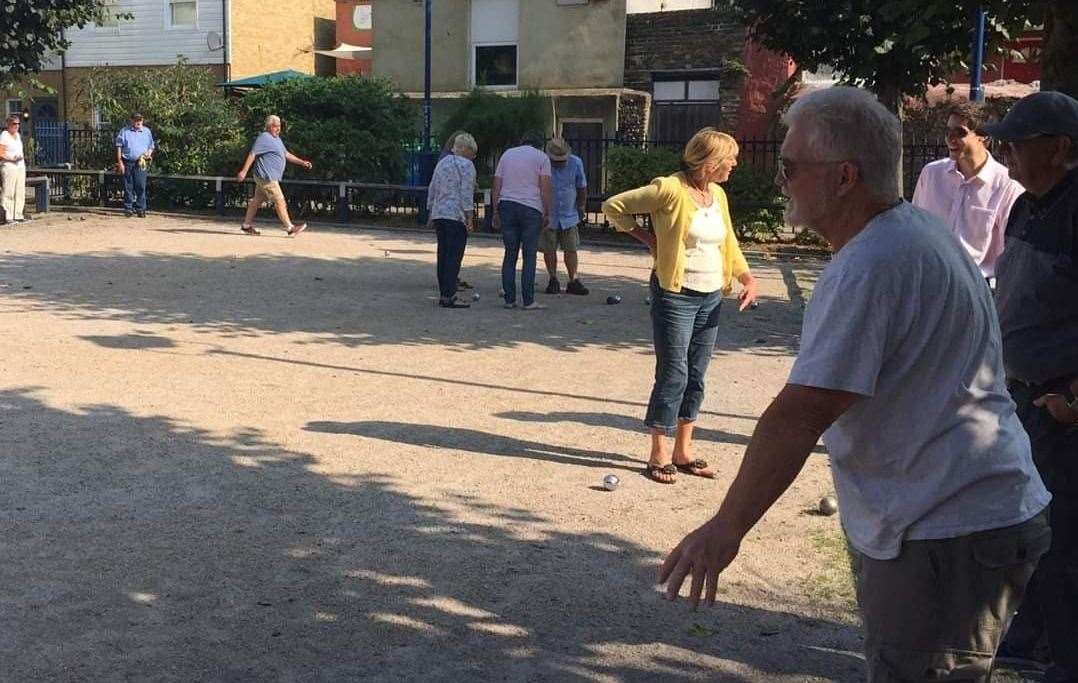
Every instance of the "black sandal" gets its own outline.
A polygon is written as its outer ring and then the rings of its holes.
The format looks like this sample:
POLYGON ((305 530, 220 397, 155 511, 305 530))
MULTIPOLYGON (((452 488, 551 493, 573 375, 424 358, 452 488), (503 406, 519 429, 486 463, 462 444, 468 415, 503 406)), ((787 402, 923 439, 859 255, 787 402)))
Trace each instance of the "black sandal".
POLYGON ((246 234, 251 235, 260 235, 261 233, 256 229, 252 226, 248 226, 244 225, 245 226, 241 226, 241 231, 246 234))
POLYGON ((674 484, 676 481, 677 467, 671 463, 662 465, 649 462, 644 469, 645 476, 658 483, 667 484, 674 484), (659 474, 668 476, 673 478, 666 480, 659 478, 659 474))
POLYGON ((470 304, 458 301, 455 298, 451 299, 443 299, 439 301, 439 306, 446 308, 452 308, 463 309, 470 308, 470 304))
POLYGON ((715 479, 715 473, 704 474, 700 472, 708 469, 708 465, 707 461, 700 459, 696 459, 691 462, 673 465, 679 471, 694 476, 711 479, 715 479))

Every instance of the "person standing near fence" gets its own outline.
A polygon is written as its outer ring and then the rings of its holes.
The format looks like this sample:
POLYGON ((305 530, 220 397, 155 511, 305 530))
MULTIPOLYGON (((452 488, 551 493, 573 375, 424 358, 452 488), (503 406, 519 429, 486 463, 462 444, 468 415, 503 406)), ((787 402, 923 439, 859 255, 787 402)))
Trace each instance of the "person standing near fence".
POLYGON ((547 142, 546 151, 551 163, 551 172, 554 201, 554 212, 549 225, 542 230, 538 246, 543 255, 549 278, 546 294, 559 294, 561 289, 557 276, 557 251, 559 244, 563 252, 568 277, 566 293, 578 295, 587 295, 589 291, 578 278, 578 248, 580 243, 579 224, 583 218, 587 193, 587 182, 582 160, 571 152, 570 146, 559 136, 547 142))
POLYGON ((155 145, 152 132, 144 123, 144 116, 138 112, 131 114, 130 123, 118 133, 115 140, 117 169, 124 179, 124 216, 130 218, 135 212, 140 217, 145 217, 147 206, 147 168, 155 150, 155 145))
POLYGON ((4 214, 4 224, 18 223, 29 219, 24 212, 26 189, 26 172, 22 139, 19 130, 22 122, 18 116, 7 116, 4 129, 0 134, 0 179, 2 179, 2 206, 4 214))
POLYGON ((254 166, 255 192, 248 204, 241 229, 245 234, 254 235, 262 234, 252 225, 259 208, 264 202, 269 201, 273 203, 278 217, 288 236, 296 236, 307 228, 306 223, 293 224, 289 215, 286 201, 280 185, 288 161, 310 170, 314 164, 289 153, 280 137, 282 126, 281 119, 275 115, 269 115, 265 121, 265 130, 258 135, 237 177, 240 182, 244 181, 249 170, 254 166))
POLYGON ((553 196, 550 159, 541 149, 544 138, 542 132, 532 131, 523 136, 520 145, 505 151, 498 162, 492 188, 493 228, 501 231, 505 250, 501 273, 505 308, 517 308, 515 277, 518 256, 523 252, 523 263, 521 275, 521 290, 522 306, 526 311, 546 308, 534 301, 534 286, 539 236, 542 228, 550 224, 553 213, 553 196))
POLYGON ((473 223, 476 173, 473 161, 477 152, 477 146, 473 136, 465 132, 457 132, 454 138, 451 154, 441 159, 435 168, 428 188, 427 205, 429 217, 427 225, 433 227, 437 235, 437 276, 440 294, 439 305, 444 308, 469 308, 470 304, 456 300, 461 264, 466 246, 468 233, 473 223))
POLYGON ((726 181, 736 163, 739 148, 733 137, 708 127, 696 133, 684 147, 680 173, 655 179, 648 185, 616 195, 604 202, 601 209, 615 227, 647 245, 655 260, 650 279, 651 315, 656 359, 655 379, 644 421, 651 434, 651 450, 644 474, 658 483, 674 484, 678 472, 711 478, 715 476, 705 460, 693 458, 691 451, 694 426, 704 398, 705 377, 717 339, 720 304, 725 293, 730 292, 735 278, 742 285, 739 310, 745 310, 756 298, 757 286, 735 237, 725 192, 718 184, 726 181), (653 233, 639 226, 635 215, 650 214, 653 233), (665 443, 669 434, 675 437, 672 455, 665 443))
POLYGON ((986 145, 986 138, 979 130, 988 122, 989 112, 984 104, 967 102, 952 107, 946 122, 946 142, 950 157, 924 165, 917 182, 912 203, 936 215, 948 226, 980 268, 985 278, 994 285, 996 263, 1004 249, 1004 235, 1013 204, 1024 191, 1023 187, 1010 176, 1007 168, 993 158, 986 145))

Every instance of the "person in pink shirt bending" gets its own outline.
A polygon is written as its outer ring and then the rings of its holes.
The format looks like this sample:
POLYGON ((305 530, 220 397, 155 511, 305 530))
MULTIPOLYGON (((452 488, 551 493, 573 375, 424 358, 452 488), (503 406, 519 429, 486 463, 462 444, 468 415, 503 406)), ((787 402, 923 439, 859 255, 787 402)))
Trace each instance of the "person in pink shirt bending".
POLYGON ((506 150, 499 159, 492 186, 493 228, 502 233, 505 250, 501 272, 505 308, 516 308, 515 272, 519 254, 523 251, 523 264, 521 276, 521 303, 525 311, 546 308, 534 301, 534 290, 538 243, 541 230, 550 224, 553 207, 553 194, 551 176, 551 164, 548 155, 540 150, 545 138, 541 132, 530 132, 524 135, 519 146, 506 150))
POLYGON ((977 132, 988 122, 989 113, 983 104, 968 102, 952 106, 946 122, 946 142, 950 157, 927 164, 921 171, 913 198, 913 204, 938 216, 948 225, 978 266, 990 284, 994 283, 996 263, 1004 249, 1004 235, 1012 205, 1025 190, 1020 184, 1011 178, 1006 167, 995 160, 987 149, 984 136, 977 132))

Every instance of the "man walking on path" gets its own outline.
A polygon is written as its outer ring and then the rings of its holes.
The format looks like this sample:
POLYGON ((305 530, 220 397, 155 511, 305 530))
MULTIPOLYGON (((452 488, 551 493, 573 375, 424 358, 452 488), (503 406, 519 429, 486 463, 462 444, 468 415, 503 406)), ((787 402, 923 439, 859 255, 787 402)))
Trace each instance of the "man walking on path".
POLYGON ((1028 190, 1014 205, 1006 234, 1006 247, 997 267, 997 300, 1003 344, 1003 361, 1012 397, 1032 444, 1033 458, 1051 494, 1052 548, 1041 560, 1000 654, 1033 659, 1035 646, 1043 633, 1054 665, 1045 676, 1047 681, 1078 681, 1078 167, 1078 101, 1060 92, 1039 92, 1017 102, 1000 123, 985 126, 985 133, 1005 142, 1010 174, 1028 190))
POLYGON ((587 182, 582 160, 571 152, 570 146, 562 139, 555 137, 546 144, 546 153, 550 160, 554 205, 554 213, 549 225, 543 228, 539 241, 539 250, 543 252, 549 278, 546 294, 559 294, 561 289, 557 276, 557 251, 559 244, 563 251, 568 278, 566 293, 585 296, 590 292, 578 279, 578 250, 580 239, 578 226, 584 214, 587 194, 587 182))
POLYGON ((800 349, 788 382, 758 422, 739 471, 715 517, 683 539, 664 562, 659 576, 672 600, 691 573, 690 599, 714 603, 720 573, 734 558, 745 535, 797 476, 821 433, 829 450, 843 527, 849 543, 863 622, 868 681, 988 680, 998 642, 1036 564, 1051 542, 1045 511, 1050 498, 1032 462, 1029 443, 1004 384, 1000 334, 992 297, 982 274, 936 217, 900 200, 901 135, 898 120, 866 90, 836 86, 800 97, 788 111, 777 179, 789 200, 787 222, 813 229, 828 239, 835 256, 820 276, 805 314, 800 349))
POLYGON ((521 275, 521 289, 522 305, 525 310, 542 309, 546 306, 534 302, 534 286, 537 250, 541 228, 551 224, 553 208, 550 159, 539 149, 543 143, 543 134, 533 130, 522 137, 521 145, 505 151, 498 162, 492 187, 493 228, 502 232, 504 251, 501 273, 505 308, 517 308, 515 276, 518 257, 523 251, 523 263, 521 275))
POLYGON ((124 179, 124 216, 131 217, 135 212, 140 217, 145 217, 147 205, 147 168, 155 150, 154 138, 150 129, 144 125, 144 118, 140 112, 131 114, 130 123, 119 132, 115 139, 117 169, 124 179))
POLYGON ((249 170, 254 166, 255 192, 248 204, 243 224, 240 229, 249 236, 262 234, 252 224, 259 208, 264 202, 269 201, 273 203, 278 217, 288 236, 295 236, 307 228, 306 223, 292 224, 283 192, 280 185, 288 161, 310 170, 314 164, 289 153, 280 137, 282 124, 279 116, 271 115, 266 118, 265 129, 256 139, 237 177, 240 182, 244 181, 249 170))
POLYGON ((946 140, 950 157, 927 164, 921 171, 913 198, 913 204, 936 215, 948 226, 980 268, 985 278, 994 282, 996 263, 1004 247, 1004 234, 1012 205, 1025 189, 1009 175, 1007 168, 995 160, 987 149, 981 129, 988 120, 988 111, 981 103, 964 103, 953 106, 946 122, 946 140))

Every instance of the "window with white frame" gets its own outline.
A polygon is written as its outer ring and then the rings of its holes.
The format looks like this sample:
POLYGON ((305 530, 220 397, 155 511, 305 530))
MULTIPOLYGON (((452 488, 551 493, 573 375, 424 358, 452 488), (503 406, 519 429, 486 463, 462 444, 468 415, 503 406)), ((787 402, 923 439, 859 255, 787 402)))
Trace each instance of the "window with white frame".
POLYGON ((515 87, 517 83, 518 59, 518 28, 520 12, 520 0, 471 0, 471 75, 473 84, 480 87, 515 87))
POLYGON ((710 78, 686 79, 670 79, 664 78, 653 82, 653 99, 657 102, 715 102, 720 99, 719 80, 710 78))
POLYGON ((23 111, 23 104, 21 99, 12 98, 6 100, 5 116, 21 115, 23 111))
POLYGON ((197 18, 197 0, 166 0, 167 4, 167 16, 168 26, 174 28, 192 28, 196 26, 197 18))

